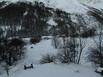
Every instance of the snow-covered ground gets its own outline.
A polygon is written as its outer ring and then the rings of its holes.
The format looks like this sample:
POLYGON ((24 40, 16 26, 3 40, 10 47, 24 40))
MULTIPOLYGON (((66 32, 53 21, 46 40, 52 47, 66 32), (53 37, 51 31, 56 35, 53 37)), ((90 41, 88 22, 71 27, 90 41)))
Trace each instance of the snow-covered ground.
POLYGON ((30 63, 34 63, 32 64, 38 63, 38 62, 42 57, 44 55, 49 54, 53 54, 57 53, 57 50, 53 48, 55 47, 51 46, 51 40, 42 40, 41 42, 35 45, 32 44, 31 46, 30 44, 26 46, 27 50, 26 52, 26 56, 24 57, 26 57, 25 64, 30 63), (31 48, 32 47, 34 48, 31 48))
POLYGON ((86 67, 79 65, 72 64, 68 65, 62 65, 64 64, 59 65, 51 63, 52 64, 47 64, 35 66, 35 68, 34 69, 24 70, 20 71, 12 76, 13 77, 101 77, 97 74, 94 74, 96 73, 92 71, 94 70, 90 67, 86 67))
MULTIPOLYGON (((19 62, 16 66, 12 66, 12 69, 11 67, 9 74, 11 75, 8 77, 101 77, 100 75, 94 72, 94 67, 92 67, 90 62, 87 62, 87 60, 85 60, 88 55, 89 50, 88 47, 90 47, 94 45, 93 40, 91 38, 85 39, 86 41, 86 45, 83 51, 81 59, 81 63, 80 65, 74 64, 62 64, 60 63, 56 64, 52 63, 44 64, 39 64, 39 62, 42 57, 42 55, 46 55, 47 53, 54 54, 55 54, 59 51, 53 47, 51 43, 51 39, 47 40, 43 40, 38 43, 34 45, 29 43, 28 40, 29 39, 24 39, 26 40, 28 44, 25 46, 26 50, 25 51, 25 58, 20 61, 19 62), (34 69, 32 69, 24 70, 24 64, 28 65, 32 64, 34 65, 34 69)), ((102 0, 87 0, 89 1, 83 0, 38 0, 42 2, 43 2, 48 6, 55 8, 59 8, 68 12, 75 13, 73 12, 80 13, 85 13, 87 10, 87 8, 80 3, 91 5, 89 6, 92 6, 98 8, 103 8, 102 6, 103 2, 102 0)), ((1 77, 7 77, 6 73, 5 73, 1 75, 0 76, 1 77)), ((8 1, 12 1, 14 2, 19 0, 11 0, 10 0, 8 1)), ((49 23, 53 22, 54 21, 50 20, 49 23)), ((31 1, 36 1, 34 0, 28 0, 31 1)), ((4 1, 5 0, 0 0, 0 1, 4 1)), ((53 24, 55 24, 54 22, 53 24)), ((20 0, 21 1, 23 0, 20 0)))
MULTIPOLYGON (((96 69, 89 64, 84 61, 86 59, 83 59, 87 56, 84 54, 87 53, 85 52, 88 48, 90 46, 93 44, 93 39, 92 41, 90 37, 88 40, 89 40, 86 44, 86 49, 85 49, 83 54, 82 53, 82 57, 81 63, 82 61, 84 62, 79 65, 75 64, 70 63, 72 64, 66 64, 56 63, 58 64, 53 63, 43 64, 39 64, 40 59, 42 58, 42 55, 46 55, 47 53, 56 54, 58 51, 53 47, 51 43, 51 39, 47 40, 44 39, 38 43, 34 45, 29 43, 28 41, 28 44, 24 47, 26 47, 25 54, 26 52, 25 57, 25 58, 19 62, 16 66, 13 66, 9 73, 10 74, 9 77, 101 77, 101 76, 93 71, 96 69), (32 69, 24 70, 24 64, 29 65, 32 63, 34 66, 34 68, 32 69), (83 55, 84 55, 85 55, 84 57, 83 55), (32 47, 34 48, 31 48, 32 47)), ((2 74, 4 75, 0 75, 0 77, 7 77, 6 73, 2 74)), ((29 39, 25 39, 26 42, 29 39)))

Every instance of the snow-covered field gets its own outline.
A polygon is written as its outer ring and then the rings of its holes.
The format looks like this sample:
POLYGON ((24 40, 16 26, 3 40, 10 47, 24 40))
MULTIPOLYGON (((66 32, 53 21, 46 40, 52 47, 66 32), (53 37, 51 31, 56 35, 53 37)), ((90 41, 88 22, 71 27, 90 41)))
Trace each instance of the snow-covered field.
POLYGON ((73 64, 67 65, 59 64, 59 65, 51 63, 51 64, 37 65, 36 65, 34 69, 24 70, 20 71, 12 76, 10 77, 101 77, 97 74, 94 74, 96 73, 92 71, 94 70, 90 67, 85 67, 81 65, 77 65, 73 64))
MULTIPOLYGON (((82 60, 80 60, 84 62, 79 65, 75 64, 70 63, 72 64, 66 64, 56 63, 58 64, 53 63, 43 64, 39 64, 39 60, 41 59, 42 55, 44 55, 48 53, 55 54, 58 52, 52 45, 51 43, 51 39, 48 40, 43 40, 40 42, 34 45, 29 43, 25 46, 26 48, 25 53, 26 51, 25 58, 19 62, 16 66, 13 66, 9 73, 10 74, 9 77, 101 77, 100 75, 94 72, 95 69, 90 64, 85 62, 86 61, 83 61, 84 59, 82 60), (32 63, 34 66, 34 68, 32 69, 24 70, 24 64, 29 65, 32 63), (34 48, 31 48, 32 47, 34 48)), ((91 41, 87 42, 87 46, 88 46, 86 49, 91 45, 93 41, 91 39, 87 39, 91 41)), ((2 74, 4 75, 0 75, 0 77, 7 77, 6 73, 2 74)), ((82 58, 85 53, 86 52, 84 52, 82 56, 82 58)))

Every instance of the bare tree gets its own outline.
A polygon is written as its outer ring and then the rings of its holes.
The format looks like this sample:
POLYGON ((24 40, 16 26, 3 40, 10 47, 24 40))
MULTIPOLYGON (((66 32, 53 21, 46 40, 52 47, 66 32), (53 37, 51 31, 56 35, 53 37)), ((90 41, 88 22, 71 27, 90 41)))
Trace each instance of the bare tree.
POLYGON ((84 47, 85 49, 85 40, 84 42, 80 36, 79 39, 79 50, 77 63, 78 65, 80 62, 81 57, 84 47))
POLYGON ((60 51, 57 56, 59 60, 63 63, 71 63, 69 62, 77 63, 78 51, 77 52, 78 46, 78 44, 76 38, 68 37, 63 37, 62 42, 63 42, 63 46, 61 47, 64 47, 58 50, 60 51))
MULTIPOLYGON (((103 10, 102 9, 100 10, 95 8, 89 7, 88 7, 90 10, 88 12, 89 15, 93 16, 96 20, 98 24, 97 27, 99 29, 97 33, 97 36, 98 40, 96 40, 94 39, 95 42, 97 46, 97 50, 100 52, 98 52, 99 54, 99 63, 101 67, 103 65, 102 58, 102 36, 103 32, 102 34, 103 30, 103 10)), ((98 55, 98 54, 97 53, 97 55, 98 55)))
POLYGON ((85 27, 86 23, 81 15, 77 15, 78 23, 78 25, 79 29, 78 27, 79 40, 79 51, 77 63, 78 65, 80 62, 81 57, 84 47, 85 49, 85 43, 82 38, 81 35, 82 31, 86 30, 85 29, 85 27))

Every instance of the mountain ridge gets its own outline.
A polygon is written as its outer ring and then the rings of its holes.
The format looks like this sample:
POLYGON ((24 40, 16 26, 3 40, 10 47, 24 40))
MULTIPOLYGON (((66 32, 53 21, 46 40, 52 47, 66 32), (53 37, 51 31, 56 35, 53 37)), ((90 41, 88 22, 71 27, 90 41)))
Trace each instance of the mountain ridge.
POLYGON ((3 1, 16 2, 20 1, 23 2, 27 1, 31 2, 35 2, 36 1, 45 3, 46 6, 49 6, 53 8, 58 8, 64 11, 71 13, 86 13, 87 12, 87 8, 81 4, 86 4, 86 5, 100 9, 103 8, 102 6, 103 2, 102 0, 59 0, 61 1, 55 0, 0 0, 3 1))

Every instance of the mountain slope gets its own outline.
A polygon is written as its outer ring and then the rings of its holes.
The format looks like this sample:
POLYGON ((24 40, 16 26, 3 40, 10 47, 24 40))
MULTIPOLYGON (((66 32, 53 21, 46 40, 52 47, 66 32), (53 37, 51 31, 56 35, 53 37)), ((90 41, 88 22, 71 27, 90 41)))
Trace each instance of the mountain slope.
POLYGON ((81 3, 91 6, 98 8, 103 8, 102 6, 103 2, 102 0, 0 0, 3 1, 10 1, 14 2, 19 1, 32 1, 30 2, 39 1, 45 3, 45 5, 50 6, 54 8, 59 8, 65 11, 72 13, 76 12, 77 13, 85 13, 86 11, 86 9, 81 3))
POLYGON ((74 0, 59 0, 61 1, 55 0, 49 0, 49 2, 48 2, 45 0, 38 0, 40 1, 45 3, 45 4, 55 8, 59 8, 63 10, 71 13, 75 12, 80 13, 85 13, 86 11, 85 7, 81 5, 78 1, 74 0))

